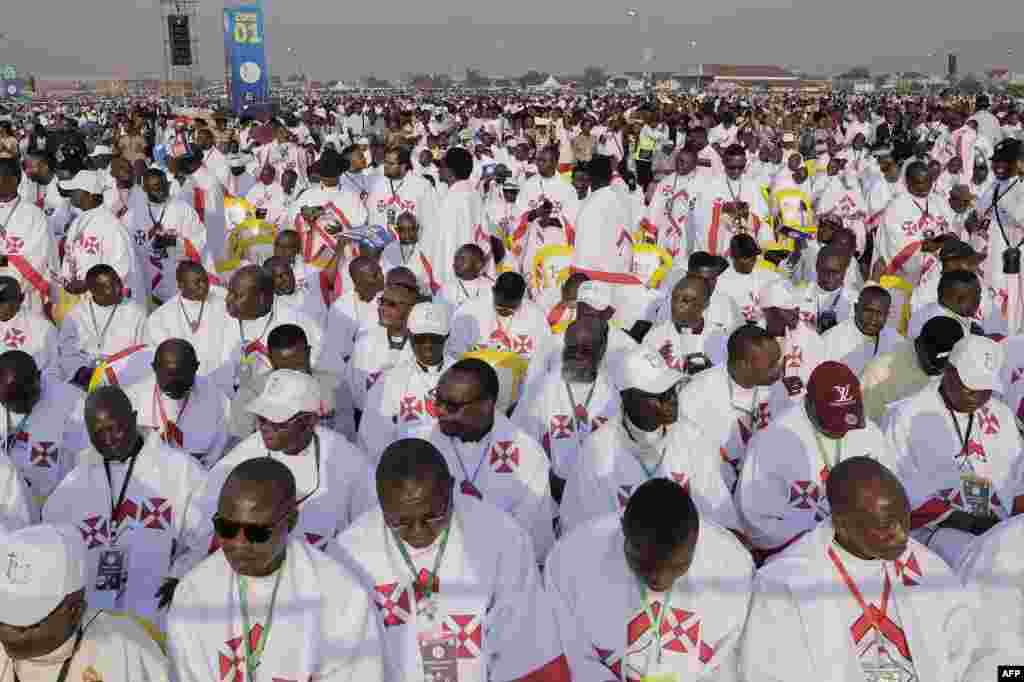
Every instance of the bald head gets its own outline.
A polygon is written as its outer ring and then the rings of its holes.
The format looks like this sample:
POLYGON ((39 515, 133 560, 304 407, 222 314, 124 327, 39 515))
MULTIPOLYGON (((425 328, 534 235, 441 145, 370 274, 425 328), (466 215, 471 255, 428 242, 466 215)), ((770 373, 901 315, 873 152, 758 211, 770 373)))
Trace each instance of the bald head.
POLYGON ((178 338, 172 338, 164 341, 157 347, 155 355, 156 360, 159 364, 162 359, 187 364, 198 364, 198 358, 194 347, 186 340, 178 338))
POLYGON ((384 486, 396 486, 402 483, 415 481, 422 482, 430 481, 435 482, 445 482, 451 477, 446 461, 441 453, 430 442, 415 438, 397 440, 385 449, 377 466, 376 477, 378 491, 384 486))
POLYGON ((220 494, 220 500, 235 497, 245 497, 263 507, 275 507, 285 505, 292 505, 296 502, 297 490, 294 475, 288 467, 279 461, 270 457, 257 457, 243 462, 233 469, 226 480, 220 494))
POLYGON ((887 468, 876 460, 865 456, 859 456, 841 461, 828 475, 827 496, 833 515, 863 510, 866 506, 867 498, 873 493, 883 492, 893 497, 907 499, 902 485, 896 476, 887 468))
POLYGON ((90 393, 86 399, 84 411, 86 419, 92 419, 99 410, 105 410, 116 416, 122 416, 132 413, 134 409, 130 400, 123 390, 118 386, 103 386, 90 393))

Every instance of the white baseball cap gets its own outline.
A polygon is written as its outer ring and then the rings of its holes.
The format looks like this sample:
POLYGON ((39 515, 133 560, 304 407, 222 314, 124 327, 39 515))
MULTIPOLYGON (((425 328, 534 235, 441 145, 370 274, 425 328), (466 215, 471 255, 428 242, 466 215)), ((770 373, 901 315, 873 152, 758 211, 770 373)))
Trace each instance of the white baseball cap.
POLYGON ((410 335, 430 334, 440 336, 447 336, 450 332, 450 317, 447 305, 427 302, 417 304, 413 307, 408 318, 407 325, 410 335))
POLYGON ((1001 385, 998 378, 1004 359, 1004 350, 998 343, 989 338, 973 334, 968 334, 955 344, 948 358, 948 364, 956 369, 962 383, 968 388, 975 391, 992 390, 999 390, 1001 385))
POLYGON ((0 535, 0 545, 3 549, 3 562, 0 566, 0 622, 17 627, 27 627, 45 620, 67 596, 84 588, 86 583, 86 550, 80 535, 74 527, 43 524, 0 535))
POLYGON ((795 307, 795 297, 793 292, 789 285, 782 281, 776 281, 766 287, 761 296, 760 301, 760 306, 762 310, 773 308, 790 309, 795 307))
POLYGON ((93 151, 90 155, 90 157, 106 156, 110 156, 113 154, 112 150, 109 146, 103 145, 96 145, 93 151))
POLYGON ((611 380, 620 392, 633 388, 654 395, 662 394, 681 382, 686 377, 683 372, 670 368, 659 353, 643 346, 632 351, 613 355, 608 362, 611 380))
POLYGON ((102 195, 104 192, 104 184, 99 173, 91 170, 80 170, 74 177, 67 181, 59 181, 59 189, 67 191, 81 190, 96 195, 102 195))
POLYGON ((588 280, 579 284, 577 295, 577 303, 584 303, 596 311, 603 312, 611 306, 612 298, 612 293, 610 285, 606 282, 592 280, 588 280))
POLYGON ((284 423, 300 413, 309 413, 320 414, 321 394, 319 382, 311 375, 294 370, 282 369, 270 373, 261 395, 248 404, 247 410, 276 424, 284 423))

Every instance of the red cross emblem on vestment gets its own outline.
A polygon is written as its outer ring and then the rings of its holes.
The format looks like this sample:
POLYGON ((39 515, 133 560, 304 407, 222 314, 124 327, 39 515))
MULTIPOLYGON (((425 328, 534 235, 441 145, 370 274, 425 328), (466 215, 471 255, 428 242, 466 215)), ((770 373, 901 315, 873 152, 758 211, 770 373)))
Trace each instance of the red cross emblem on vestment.
POLYGON ((79 530, 88 549, 106 545, 109 539, 108 523, 105 518, 98 516, 93 516, 84 519, 79 526, 79 530))
POLYGON ((5 331, 3 343, 10 348, 19 348, 24 345, 27 339, 25 332, 17 328, 10 328, 5 331))
POLYGON ((689 491, 689 477, 687 473, 674 472, 670 472, 670 476, 672 480, 682 487, 684 490, 689 491))
POLYGON ((492 446, 490 452, 490 464, 495 467, 494 469, 496 473, 512 473, 520 462, 520 451, 513 441, 499 441, 492 446))
POLYGON ((815 520, 820 521, 828 515, 823 506, 827 504, 824 494, 816 481, 794 481, 790 487, 789 503, 796 509, 811 511, 815 511, 815 520))
POLYGON ((556 415, 552 417, 549 429, 552 438, 557 440, 571 438, 574 430, 572 419, 567 415, 556 415))
POLYGON ((894 563, 897 575, 900 576, 905 586, 914 586, 918 584, 918 580, 922 577, 922 572, 915 555, 911 552, 905 561, 896 560, 894 563))
POLYGON ((602 665, 614 675, 615 682, 621 681, 622 665, 621 656, 617 655, 613 650, 605 649, 595 646, 593 646, 595 654, 602 665))
POLYGON ((851 626, 851 633, 855 642, 859 645, 861 641, 871 630, 875 630, 897 649, 904 659, 912 660, 907 640, 902 629, 887 616, 887 608, 891 590, 891 582, 886 572, 883 591, 881 608, 869 603, 863 613, 851 626))
POLYGON ((423 401, 412 395, 406 395, 401 398, 399 415, 401 421, 406 422, 418 421, 423 413, 424 409, 423 401))
POLYGON ((389 583, 375 586, 373 595, 375 604, 381 614, 385 628, 399 626, 408 622, 412 614, 408 590, 398 583, 389 583))
POLYGON ((305 541, 311 546, 321 551, 326 551, 328 542, 328 537, 314 533, 305 532, 304 537, 305 541))
POLYGON ((100 250, 100 243, 97 237, 90 235, 82 238, 82 247, 85 252, 91 255, 98 255, 100 250))
POLYGON ((534 340, 528 335, 516 335, 512 340, 510 350, 515 353, 526 355, 532 354, 534 349, 534 340))
POLYGON ((33 465, 44 468, 51 468, 57 457, 57 453, 54 442, 45 442, 39 441, 31 448, 30 457, 30 461, 33 465))
POLYGON ((153 497, 143 501, 140 522, 145 528, 160 530, 166 530, 170 529, 172 522, 172 506, 169 500, 162 498, 153 497))
POLYGON ((707 664, 713 656, 715 650, 702 640, 700 633, 702 624, 696 614, 682 609, 670 607, 661 620, 660 629, 662 649, 680 654, 685 654, 696 648, 700 662, 707 664))
POLYGON ((480 620, 476 615, 452 614, 446 617, 442 624, 444 631, 455 635, 456 643, 456 659, 475 659, 480 657, 482 645, 482 629, 480 620))
MULTIPOLYGON (((242 636, 238 636, 224 642, 228 653, 219 652, 218 658, 220 678, 220 682, 244 682, 246 670, 245 665, 245 649, 242 636)), ((259 623, 251 627, 248 635, 249 641, 249 648, 254 651, 257 649, 262 633, 262 627, 259 623)))
POLYGON ((998 433, 1000 429, 1000 423, 996 415, 986 408, 982 408, 979 412, 979 423, 983 429, 983 433, 987 435, 993 435, 998 433))
POLYGON ((19 255, 24 247, 24 240, 20 237, 8 235, 5 240, 6 244, 6 251, 8 256, 13 255, 19 255))

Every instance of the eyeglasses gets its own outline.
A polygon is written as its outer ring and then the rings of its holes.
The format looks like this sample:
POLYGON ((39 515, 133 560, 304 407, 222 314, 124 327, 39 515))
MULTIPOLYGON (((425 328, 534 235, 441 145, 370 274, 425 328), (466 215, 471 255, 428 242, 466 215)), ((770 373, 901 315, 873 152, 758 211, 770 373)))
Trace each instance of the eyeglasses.
POLYGON ((299 419, 311 413, 301 412, 283 422, 275 422, 266 418, 261 416, 257 416, 258 427, 263 428, 265 427, 275 431, 284 430, 294 425, 299 419))
POLYGON ((484 399, 483 396, 470 400, 461 402, 454 401, 441 397, 438 391, 438 387, 436 387, 428 392, 427 396, 435 405, 438 409, 450 414, 456 413, 467 407, 484 399))
MULTIPOLYGON (((434 527, 439 526, 447 521, 453 505, 453 497, 454 481, 449 481, 448 493, 443 511, 435 515, 419 519, 419 521, 429 526, 434 527)), ((384 520, 386 526, 393 531, 400 532, 408 530, 414 525, 416 521, 395 522, 393 518, 391 520, 385 515, 384 520)))

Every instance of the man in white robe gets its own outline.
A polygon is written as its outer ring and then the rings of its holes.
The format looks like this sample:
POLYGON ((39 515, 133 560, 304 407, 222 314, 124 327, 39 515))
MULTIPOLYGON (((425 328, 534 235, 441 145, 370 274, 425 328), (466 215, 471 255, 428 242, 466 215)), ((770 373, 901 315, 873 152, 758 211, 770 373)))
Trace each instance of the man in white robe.
POLYGON ((101 190, 99 176, 93 171, 81 171, 69 181, 60 181, 60 187, 62 191, 71 193, 71 203, 80 213, 68 229, 61 268, 61 277, 65 291, 74 296, 79 296, 87 291, 85 276, 97 264, 106 264, 113 268, 121 279, 126 297, 138 303, 145 303, 148 289, 137 258, 133 241, 127 230, 107 207, 100 203, 101 190))
POLYGON ((59 263, 56 245, 48 228, 43 210, 17 194, 21 171, 14 159, 0 159, 0 237, 0 275, 12 276, 18 281, 26 295, 28 308, 41 314, 47 310, 55 291, 50 291, 54 284, 54 271, 59 263))
POLYGON ((225 292, 223 288, 210 286, 209 277, 202 264, 191 261, 180 261, 176 267, 177 293, 149 315, 146 322, 144 338, 146 344, 155 347, 167 340, 175 338, 188 341, 195 351, 199 362, 199 376, 207 376, 214 372, 221 362, 223 338, 228 331, 223 324, 228 318, 225 309, 225 292))
POLYGON ((686 377, 682 372, 669 367, 657 352, 643 347, 609 361, 611 383, 620 391, 622 415, 590 437, 581 448, 580 456, 568 479, 560 510, 560 521, 563 532, 570 532, 592 520, 612 512, 622 513, 633 490, 652 478, 669 478, 689 492, 701 513, 725 528, 739 529, 740 525, 730 493, 723 480, 714 445, 702 432, 699 425, 679 417, 678 384, 686 377))
POLYGON ((880 287, 870 286, 862 290, 853 308, 853 316, 824 333, 821 338, 824 345, 824 357, 836 360, 848 366, 859 379, 868 363, 877 358, 893 351, 906 340, 894 328, 886 325, 892 298, 888 291, 880 287))
POLYGON ((549 370, 519 403, 513 416, 515 423, 536 441, 541 443, 551 462, 553 497, 560 503, 565 483, 574 470, 579 456, 590 436, 610 421, 617 421, 621 408, 620 398, 610 379, 605 360, 608 343, 608 327, 595 318, 584 318, 571 323, 565 333, 565 342, 560 364, 549 370))
POLYGON ((129 229, 147 274, 147 290, 157 302, 162 303, 172 298, 177 291, 176 269, 179 262, 186 260, 199 263, 208 262, 206 229, 195 210, 185 201, 170 197, 168 181, 165 174, 158 169, 148 169, 142 179, 144 192, 137 196, 133 207, 129 229))
POLYGON ((573 679, 638 681, 661 679, 736 680, 737 655, 749 604, 754 568, 748 552, 733 535, 698 510, 688 493, 672 480, 657 478, 643 483, 631 496, 621 519, 618 514, 606 514, 563 539, 550 555, 545 570, 546 589, 557 613, 557 625, 573 679))
POLYGON ((329 365, 339 367, 350 360, 358 333, 377 324, 378 320, 379 295, 384 288, 386 281, 379 263, 370 256, 360 256, 352 260, 348 267, 353 286, 342 293, 332 304, 327 315, 324 333, 327 348, 325 358, 330 357, 329 365))
POLYGON ((31 357, 22 351, 13 350, 0 354, 0 411, 4 415, 0 432, 4 452, 23 478, 30 498, 30 509, 33 520, 38 520, 43 504, 49 495, 77 464, 79 451, 88 446, 84 425, 80 420, 76 407, 82 394, 67 384, 44 377, 31 357))
POLYGON ((689 242, 693 251, 705 251, 713 255, 726 255, 731 238, 738 233, 749 233, 760 243, 772 240, 768 226, 769 210, 766 201, 755 180, 746 173, 748 160, 744 149, 737 144, 726 149, 722 159, 725 169, 724 173, 719 175, 708 174, 701 179, 701 183, 695 190, 699 197, 694 206, 689 224, 690 232, 689 242))
POLYGON ((820 335, 851 317, 853 305, 849 292, 842 286, 851 260, 849 254, 834 246, 826 246, 817 252, 815 280, 797 288, 795 292, 795 304, 801 325, 820 335))
POLYGON ((554 541, 553 521, 555 514, 549 481, 550 464, 541 446, 495 408, 500 390, 497 372, 483 360, 469 359, 457 362, 444 373, 435 391, 434 399, 438 414, 438 423, 425 437, 443 454, 457 482, 456 494, 475 497, 496 506, 512 515, 531 538, 538 561, 542 562, 554 541))
POLYGON ((762 298, 762 313, 764 317, 765 330, 777 340, 782 350, 782 381, 774 393, 784 406, 787 402, 798 402, 802 396, 811 372, 824 358, 824 345, 816 329, 802 322, 800 318, 799 298, 781 279, 767 288, 762 298))
POLYGON ((205 472, 189 455, 169 447, 156 438, 145 439, 138 428, 133 406, 119 387, 101 387, 87 397, 85 408, 85 420, 92 447, 83 453, 78 464, 48 498, 42 512, 43 522, 75 525, 88 549, 89 602, 99 608, 128 612, 160 628, 160 609, 166 606, 166 594, 175 580, 206 556, 204 520, 193 513, 194 495, 205 483, 205 472))
POLYGON ((239 463, 218 493, 214 528, 221 548, 187 575, 177 589, 168 618, 168 649, 178 682, 232 681, 253 680, 257 671, 268 680, 320 680, 335 682, 384 679, 379 627, 373 618, 371 600, 353 572, 293 535, 301 505, 294 476, 281 461, 262 457, 239 463))
POLYGON ((767 427, 772 417, 771 396, 781 376, 781 351, 778 342, 760 327, 745 325, 731 335, 727 346, 728 358, 725 363, 697 375, 680 393, 681 417, 698 424, 718 451, 720 472, 727 489, 731 491, 735 488, 750 439, 754 433, 767 427))
POLYGON ((456 251, 465 243, 475 243, 483 250, 487 258, 487 271, 492 274, 494 269, 490 236, 484 232, 482 198, 469 178, 472 174, 473 157, 463 148, 452 148, 445 154, 443 171, 450 176, 449 190, 439 203, 438 215, 439 235, 428 244, 427 256, 431 263, 440 266, 436 274, 442 284, 453 280, 455 276, 449 265, 453 262, 456 251))
POLYGON ((871 457, 887 463, 891 461, 884 435, 875 424, 865 420, 860 385, 854 373, 846 366, 834 361, 825 361, 812 372, 803 404, 796 404, 777 416, 767 428, 759 432, 751 439, 736 495, 738 508, 756 557, 762 561, 781 552, 830 515, 826 491, 831 470, 845 458, 857 456, 871 457))
POLYGON ((124 388, 136 411, 139 427, 147 434, 153 434, 166 444, 191 456, 206 469, 210 468, 223 456, 228 438, 227 428, 229 407, 228 399, 220 389, 205 378, 197 377, 199 363, 195 351, 187 341, 180 339, 169 339, 156 347, 151 376, 124 388))
POLYGON ((1002 401, 992 396, 993 390, 1002 388, 998 378, 1005 353, 1000 345, 984 337, 968 334, 954 346, 940 381, 929 385, 902 403, 888 425, 887 432, 896 462, 896 470, 907 489, 913 509, 912 526, 916 538, 937 553, 954 569, 971 541, 999 522, 1024 510, 1024 459, 1021 452, 1021 439, 1013 414, 1002 401))
POLYGON ((430 431, 436 423, 438 412, 432 395, 443 373, 454 363, 446 348, 450 330, 450 312, 446 305, 424 302, 412 307, 407 324, 413 358, 405 360, 385 372, 369 391, 362 414, 359 431, 359 445, 372 461, 376 460, 387 445, 399 439, 430 431))
POLYGON ((282 324, 295 324, 303 329, 313 350, 313 365, 318 364, 323 347, 321 326, 295 309, 275 303, 273 279, 258 266, 250 265, 240 269, 232 275, 223 311, 215 307, 207 313, 221 313, 223 317, 213 317, 210 321, 214 328, 222 329, 225 335, 221 343, 221 357, 212 376, 213 380, 229 397, 233 397, 242 385, 250 382, 256 377, 268 374, 272 369, 266 344, 268 334, 282 324))
POLYGON ((273 168, 268 165, 258 169, 257 183, 252 186, 243 198, 252 206, 257 215, 268 222, 281 228, 286 216, 289 198, 285 191, 283 184, 283 178, 279 181, 273 168))
POLYGON ((400 363, 413 358, 407 324, 410 313, 420 299, 419 292, 414 275, 408 269, 393 269, 388 278, 388 284, 379 296, 378 324, 363 329, 357 335, 351 357, 348 362, 345 379, 355 410, 360 411, 364 409, 369 392, 384 373, 400 363))
POLYGON ((702 174, 697 165, 697 155, 692 149, 684 147, 677 152, 675 158, 675 172, 662 179, 657 185, 647 211, 647 220, 657 244, 666 250, 673 259, 687 258, 691 249, 688 241, 690 216, 699 198, 697 192, 702 184, 698 181, 702 174))
POLYGON ((984 334, 998 340, 1006 336, 1007 329, 1005 321, 997 308, 992 305, 991 298, 984 295, 986 291, 976 273, 968 270, 953 270, 942 275, 939 280, 938 299, 915 310, 909 321, 907 331, 908 338, 918 334, 927 321, 938 316, 947 316, 958 320, 966 333, 984 334))
POLYGON ((309 374, 291 369, 280 369, 270 374, 261 394, 249 404, 249 411, 258 418, 259 429, 228 452, 211 470, 205 488, 197 494, 200 501, 198 506, 205 521, 215 512, 221 488, 232 470, 244 461, 259 458, 272 458, 285 464, 295 477, 302 503, 298 523, 292 527, 296 539, 301 539, 314 548, 322 550, 361 513, 373 503, 368 487, 370 479, 368 460, 365 455, 337 433, 320 425, 320 390, 317 380, 309 374))
MULTIPOLYGON (((960 572, 961 581, 967 587, 976 591, 979 602, 975 622, 976 635, 981 646, 987 650, 1004 650, 1020 647, 1024 641, 1024 597, 1020 584, 1021 561, 1020 545, 1024 528, 1024 517, 1017 516, 1000 524, 971 544, 961 561, 960 572)), ((1009 663, 1008 658, 1000 663, 1009 663)))
POLYGON ((758 259, 762 252, 755 239, 747 234, 737 234, 730 242, 730 257, 731 267, 725 270, 717 279, 714 290, 719 296, 726 295, 741 313, 743 320, 754 323, 761 321, 760 304, 761 292, 770 284, 780 278, 779 273, 757 266, 758 259))
MULTIPOLYGON (((926 247, 930 248, 935 238, 951 230, 954 220, 947 198, 932 190, 933 181, 925 164, 920 162, 912 162, 906 169, 907 192, 894 197, 878 220, 875 260, 872 270, 872 278, 879 282, 882 276, 891 276, 901 279, 906 287, 918 287, 927 261, 926 247)), ((894 309, 890 315, 898 314, 894 309)))
POLYGON ((27 183, 22 181, 22 196, 29 202, 43 211, 56 253, 62 257, 64 253, 64 238, 68 227, 76 216, 77 210, 71 205, 70 200, 60 194, 58 181, 50 158, 44 154, 28 154, 25 161, 27 183))
POLYGON ((17 280, 13 277, 0 274, 0 352, 11 350, 21 350, 31 355, 39 368, 44 374, 58 380, 65 379, 59 361, 59 335, 57 327, 42 313, 31 309, 17 280))
POLYGON ((1024 187, 1017 171, 1019 160, 1023 157, 1021 142, 1012 139, 1003 142, 996 150, 992 158, 992 168, 995 180, 983 196, 978 197, 977 208, 965 221, 965 227, 975 240, 987 242, 987 255, 982 269, 988 283, 994 290, 997 304, 1006 320, 1011 334, 1019 334, 1024 320, 1024 277, 1018 268, 1011 266, 1007 272, 1004 253, 1019 253, 1021 241, 1024 236, 1024 187))
POLYGON ((398 221, 403 213, 411 212, 420 228, 421 236, 428 244, 438 236, 439 226, 437 193, 429 182, 411 172, 411 157, 408 149, 390 148, 385 151, 383 162, 383 181, 375 184, 366 201, 370 224, 386 226, 391 230, 397 232, 398 221))
MULTIPOLYGON (((385 276, 391 270, 397 267, 406 267, 416 275, 423 296, 436 297, 442 292, 441 272, 449 268, 451 264, 434 263, 427 254, 430 242, 421 243, 423 239, 421 226, 413 213, 407 211, 402 213, 395 219, 394 228, 398 238, 387 245, 381 253, 380 258, 381 266, 385 276)), ((460 246, 460 250, 471 246, 479 248, 475 244, 460 246)), ((454 259, 458 260, 458 251, 454 259)))
POLYGON ((656 326, 644 336, 643 345, 661 354, 670 368, 692 375, 726 361, 728 332, 708 323, 705 316, 710 302, 709 288, 705 279, 694 275, 688 275, 677 283, 671 293, 671 319, 656 326))
POLYGON ((723 258, 701 251, 691 253, 685 266, 681 265, 672 269, 662 278, 658 292, 660 296, 649 306, 645 309, 641 318, 656 325, 671 319, 671 294, 679 280, 691 274, 705 279, 711 292, 708 308, 704 316, 711 326, 728 334, 743 323, 749 311, 741 312, 741 306, 726 292, 718 290, 717 285, 719 278, 727 269, 727 261, 723 258))
POLYGON ((483 251, 475 244, 465 244, 456 251, 453 267, 455 278, 446 282, 442 286, 439 294, 435 297, 446 303, 455 310, 464 304, 489 294, 495 283, 495 278, 485 272, 486 257, 483 251))
POLYGON ((341 184, 339 179, 345 168, 342 157, 328 149, 320 159, 321 185, 310 188, 296 199, 293 210, 295 217, 287 226, 302 235, 303 247, 303 258, 306 263, 324 265, 337 257, 337 268, 344 269, 358 250, 339 236, 342 232, 367 223, 368 214, 360 194, 341 184))
POLYGON ((320 287, 300 286, 297 281, 294 264, 288 259, 282 256, 271 256, 264 261, 261 267, 274 279, 275 293, 275 305, 287 307, 312 320, 322 327, 326 319, 327 309, 320 287))
POLYGON ((88 292, 81 303, 71 310, 64 319, 60 328, 59 343, 60 363, 63 374, 81 388, 86 389, 93 371, 110 357, 143 343, 146 320, 145 308, 123 296, 122 280, 112 266, 100 264, 91 268, 86 277, 88 292))
POLYGON ((558 157, 558 149, 544 148, 539 151, 537 157, 538 174, 521 183, 515 206, 515 224, 511 226, 512 259, 516 264, 515 269, 525 275, 532 273, 537 252, 545 246, 556 244, 573 245, 577 237, 576 218, 580 208, 577 192, 572 185, 556 173, 558 157))
POLYGON ((870 680, 933 680, 937 682, 957 682, 978 653, 973 621, 976 602, 972 594, 958 587, 956 577, 937 555, 910 538, 910 504, 896 476, 877 461, 856 456, 841 463, 832 472, 828 499, 834 515, 758 572, 740 655, 740 679, 776 682, 821 678, 839 682, 870 680))
POLYGON ((188 177, 181 190, 180 198, 192 208, 205 228, 206 242, 210 253, 215 260, 224 258, 226 234, 225 189, 224 182, 220 179, 196 157, 184 161, 188 177))
POLYGON ((463 305, 456 313, 451 325, 452 331, 450 343, 452 354, 457 357, 466 352, 476 349, 485 348, 516 353, 529 360, 548 345, 551 333, 543 313, 537 305, 526 299, 526 282, 519 273, 505 272, 497 278, 490 296, 482 296, 463 305))
POLYGON ((387 682, 444 674, 465 682, 496 680, 532 682, 569 680, 569 673, 555 629, 553 614, 543 589, 530 537, 508 513, 455 491, 455 481, 442 454, 424 440, 398 440, 385 450, 376 469, 376 489, 379 505, 342 534, 333 550, 343 565, 352 566, 374 598, 383 632, 387 682))
POLYGON ((610 158, 598 156, 588 166, 591 183, 591 192, 580 206, 577 227, 578 239, 574 246, 573 268, 586 274, 592 279, 603 280, 620 284, 620 289, 627 286, 626 282, 638 279, 631 276, 633 263, 633 227, 630 223, 630 213, 614 188, 610 186, 612 170, 610 158))
POLYGON ((170 666, 157 643, 134 619, 97 610, 86 599, 89 558, 82 540, 74 528, 66 526, 38 525, 1 536, 8 568, 0 579, 0 679, 33 682, 53 679, 84 680, 146 680, 150 682, 168 682, 171 678, 170 666))

